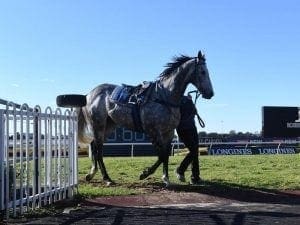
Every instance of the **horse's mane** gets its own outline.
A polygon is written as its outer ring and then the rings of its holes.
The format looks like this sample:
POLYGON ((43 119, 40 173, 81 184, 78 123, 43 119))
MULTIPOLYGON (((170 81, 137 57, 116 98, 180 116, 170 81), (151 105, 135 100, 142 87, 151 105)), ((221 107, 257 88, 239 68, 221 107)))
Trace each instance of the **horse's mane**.
POLYGON ((173 62, 170 62, 165 65, 165 67, 167 67, 159 76, 158 78, 160 79, 167 78, 173 73, 175 69, 176 69, 186 62, 195 57, 191 57, 184 55, 179 55, 181 56, 177 56, 173 57, 173 62))

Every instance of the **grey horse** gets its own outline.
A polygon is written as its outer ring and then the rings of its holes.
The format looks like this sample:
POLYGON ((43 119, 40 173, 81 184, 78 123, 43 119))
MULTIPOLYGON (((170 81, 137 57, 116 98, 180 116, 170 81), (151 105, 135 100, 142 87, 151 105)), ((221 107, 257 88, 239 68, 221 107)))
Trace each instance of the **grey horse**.
MULTIPOLYGON (((174 130, 180 122, 180 116, 179 105, 182 97, 189 83, 194 85, 202 95, 203 98, 210 99, 214 94, 213 88, 210 79, 204 55, 199 50, 198 57, 191 57, 182 55, 178 57, 174 57, 173 61, 167 64, 165 69, 153 84, 153 87, 149 93, 146 100, 136 108, 139 115, 139 128, 148 135, 154 147, 157 151, 158 159, 152 166, 145 169, 140 176, 140 179, 144 179, 154 172, 163 162, 163 174, 162 179, 165 184, 169 186, 168 163, 171 146, 171 142, 174 136, 174 130)), ((108 174, 103 161, 103 143, 117 125, 133 130, 137 130, 136 122, 132 113, 134 109, 131 104, 122 104, 112 101, 111 96, 117 85, 111 84, 101 84, 92 90, 86 97, 86 105, 77 109, 78 111, 78 135, 79 145, 87 144, 91 144, 92 158, 92 167, 89 174, 86 175, 86 181, 92 180, 99 167, 102 173, 103 179, 106 183, 111 185, 112 181, 108 174)))

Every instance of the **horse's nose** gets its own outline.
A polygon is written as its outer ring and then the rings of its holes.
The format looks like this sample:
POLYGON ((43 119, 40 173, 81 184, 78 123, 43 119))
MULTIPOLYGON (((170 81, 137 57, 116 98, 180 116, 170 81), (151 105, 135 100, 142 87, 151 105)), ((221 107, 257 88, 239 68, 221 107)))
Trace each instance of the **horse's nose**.
POLYGON ((211 99, 214 95, 214 92, 212 91, 208 92, 210 93, 203 94, 203 98, 207 99, 211 99))

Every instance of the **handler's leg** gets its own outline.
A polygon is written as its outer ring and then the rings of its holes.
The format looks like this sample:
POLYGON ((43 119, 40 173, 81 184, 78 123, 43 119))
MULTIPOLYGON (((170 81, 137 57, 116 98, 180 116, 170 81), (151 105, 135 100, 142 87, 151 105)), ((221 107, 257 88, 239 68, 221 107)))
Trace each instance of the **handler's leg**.
POLYGON ((198 136, 197 131, 195 131, 191 133, 192 137, 190 138, 192 139, 190 143, 190 152, 192 156, 191 170, 192 170, 191 180, 191 184, 198 184, 200 181, 201 183, 200 174, 199 158, 198 141, 198 136))
POLYGON ((191 184, 196 184, 200 182, 201 181, 200 176, 199 161, 198 152, 198 148, 195 150, 193 150, 193 152, 192 156, 193 154, 192 158, 193 156, 191 167, 192 172, 191 179, 191 184))
POLYGON ((192 136, 190 130, 181 130, 177 129, 177 133, 180 139, 185 145, 189 150, 189 152, 188 153, 180 164, 180 165, 176 170, 175 172, 177 177, 180 181, 185 182, 185 180, 184 173, 191 162, 193 158, 190 148, 191 146, 190 144, 192 140, 192 136))

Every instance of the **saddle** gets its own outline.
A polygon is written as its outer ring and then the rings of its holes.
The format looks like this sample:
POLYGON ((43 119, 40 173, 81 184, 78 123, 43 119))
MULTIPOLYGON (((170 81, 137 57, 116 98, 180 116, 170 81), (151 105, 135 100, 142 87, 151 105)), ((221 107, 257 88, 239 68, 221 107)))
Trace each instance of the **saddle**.
POLYGON ((129 105, 132 109, 131 113, 132 115, 134 126, 136 131, 143 132, 143 131, 140 114, 140 106, 148 101, 148 100, 151 95, 152 90, 154 86, 155 86, 153 82, 148 82, 144 81, 143 83, 137 86, 133 86, 124 84, 115 88, 110 96, 110 101, 116 104, 121 105, 129 105))
POLYGON ((110 100, 114 103, 119 104, 135 104, 140 105, 146 102, 147 102, 148 99, 150 95, 150 87, 153 86, 153 82, 149 82, 145 81, 139 85, 135 86, 128 85, 124 84, 115 88, 110 96, 110 100))

